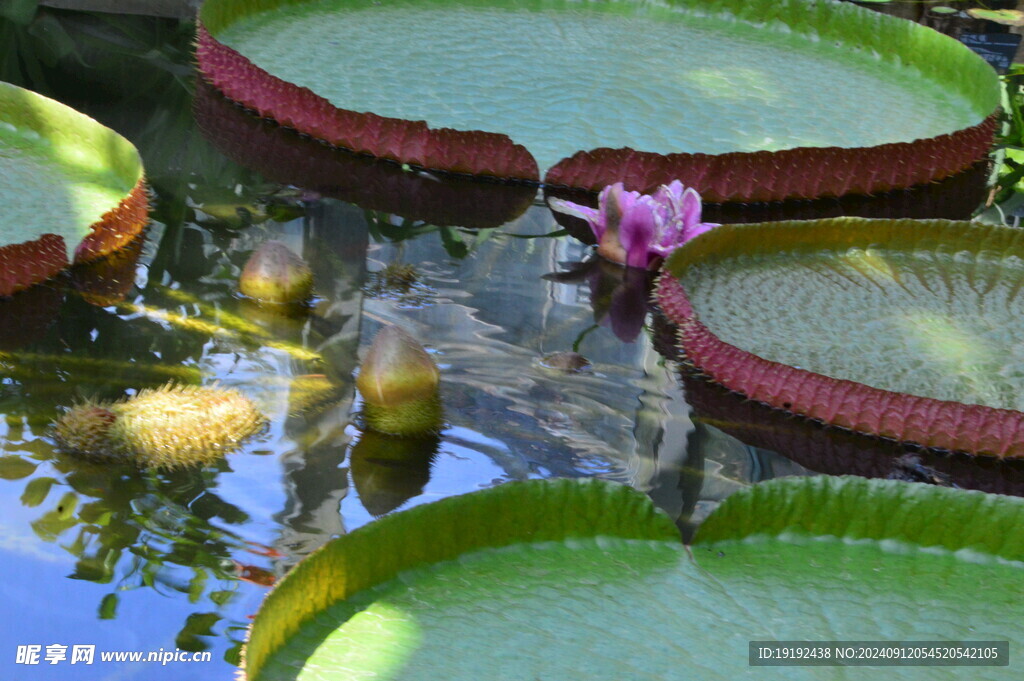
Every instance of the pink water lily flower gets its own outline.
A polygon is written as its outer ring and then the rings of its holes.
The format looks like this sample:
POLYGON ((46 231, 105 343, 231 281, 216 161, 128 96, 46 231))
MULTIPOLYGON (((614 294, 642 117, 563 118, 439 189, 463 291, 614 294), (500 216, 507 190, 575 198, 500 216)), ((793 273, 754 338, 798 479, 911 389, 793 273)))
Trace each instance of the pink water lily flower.
POLYGON ((693 188, 686 188, 678 179, 660 187, 650 195, 625 190, 621 182, 606 187, 599 193, 597 209, 556 198, 548 199, 552 210, 580 218, 588 222, 598 241, 598 253, 609 260, 632 267, 649 268, 683 243, 719 225, 701 222, 702 199, 693 188))

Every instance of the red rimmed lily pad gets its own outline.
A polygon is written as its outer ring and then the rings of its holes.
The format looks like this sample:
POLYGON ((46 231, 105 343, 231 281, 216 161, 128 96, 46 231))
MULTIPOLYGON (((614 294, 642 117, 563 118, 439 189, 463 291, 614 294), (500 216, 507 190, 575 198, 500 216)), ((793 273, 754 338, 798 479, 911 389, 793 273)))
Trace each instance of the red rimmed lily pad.
MULTIPOLYGON (((849 195, 808 200, 746 203, 702 203, 702 221, 720 224, 738 224, 851 216, 871 218, 958 219, 969 219, 984 200, 989 190, 987 182, 991 172, 991 163, 982 161, 955 175, 933 183, 872 195, 849 195)), ((568 230, 572 236, 588 244, 597 243, 591 227, 581 218, 553 210, 552 215, 558 224, 568 230)), ((544 199, 557 198, 593 208, 598 207, 598 194, 584 190, 573 190, 544 187, 544 199)))
POLYGON ((267 179, 313 190, 321 194, 356 204, 365 209, 378 210, 440 226, 455 225, 470 228, 497 227, 518 217, 532 204, 537 189, 526 185, 476 181, 465 177, 418 172, 395 162, 334 148, 252 115, 226 98, 209 84, 200 81, 197 85, 194 106, 196 120, 205 137, 224 154, 245 167, 257 170, 267 179))
POLYGON ((693 407, 696 419, 720 430, 748 445, 780 454, 811 470, 832 475, 855 475, 873 478, 889 478, 949 486, 1007 495, 1024 496, 1024 459, 982 457, 910 447, 905 444, 825 425, 751 400, 684 370, 682 377, 687 402, 693 407))
POLYGON ((720 227, 683 246, 667 261, 657 288, 662 311, 679 326, 679 344, 687 362, 713 381, 761 403, 850 430, 939 449, 1003 457, 1024 457, 1024 373, 1019 372, 1024 298, 1024 232, 966 222, 842 218, 720 227))
POLYGON ((884 191, 930 182, 963 171, 987 152, 995 126, 999 89, 994 71, 963 45, 920 26, 841 3, 761 0, 679 0, 657 5, 626 0, 607 2, 448 0, 290 0, 276 1, 209 0, 202 10, 197 57, 204 76, 234 100, 285 125, 341 147, 428 168, 535 181, 539 166, 549 184, 594 190, 620 180, 630 189, 648 191, 677 177, 712 201, 768 201, 884 191))
POLYGON ((73 263, 88 263, 123 247, 139 234, 148 222, 148 205, 141 161, 135 148, 120 135, 63 104, 10 84, 0 83, 0 154, 3 158, 3 172, 0 176, 0 192, 5 208, 6 225, 0 233, 0 296, 7 296, 54 276, 73 263))
POLYGON ((480 131, 464 131, 448 128, 431 128, 423 121, 381 116, 371 112, 355 112, 336 107, 306 87, 298 87, 259 68, 236 51, 214 39, 204 26, 200 25, 198 33, 197 58, 204 75, 230 98, 265 117, 346 150, 423 167, 471 175, 487 175, 517 180, 537 181, 538 166, 528 151, 505 135, 480 131))

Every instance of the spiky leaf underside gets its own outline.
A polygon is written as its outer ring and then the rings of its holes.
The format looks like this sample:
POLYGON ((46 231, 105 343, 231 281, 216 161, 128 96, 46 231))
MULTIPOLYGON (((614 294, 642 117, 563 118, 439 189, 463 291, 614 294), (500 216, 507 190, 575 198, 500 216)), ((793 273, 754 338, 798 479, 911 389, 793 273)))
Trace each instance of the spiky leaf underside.
POLYGON ((197 56, 203 75, 232 99, 276 121, 338 146, 427 168, 536 181, 538 163, 550 184, 589 189, 624 180, 629 189, 645 190, 678 177, 713 201, 766 201, 885 191, 940 179, 959 172, 986 153, 995 127, 1000 87, 992 69, 960 43, 914 24, 845 4, 813 0, 674 0, 658 5, 627 0, 582 3, 559 0, 524 0, 513 4, 484 0, 257 0, 209 0, 202 9, 197 56))
POLYGON ((5 160, 0 178, 0 198, 5 208, 5 226, 0 229, 0 296, 6 296, 50 278, 72 263, 90 262, 127 244, 147 225, 148 206, 141 161, 135 148, 120 135, 65 105, 10 84, 0 83, 0 155, 5 160))
MULTIPOLYGON (((681 668, 692 679, 730 679, 747 673, 747 641, 763 639, 961 639, 967 630, 976 639, 1023 641, 1013 596, 1022 573, 1024 500, 892 481, 821 477, 772 481, 732 495, 704 522, 690 556, 679 543, 674 527, 643 495, 616 484, 594 480, 552 480, 512 483, 388 516, 326 545, 293 570, 268 597, 254 621, 244 658, 249 681, 276 679, 386 678, 395 681, 498 678, 508 681, 661 680, 677 676, 681 668)), ((941 671, 892 667, 886 678, 944 678, 941 671)), ((820 679, 820 670, 790 667, 784 678, 820 679)))
POLYGON ((761 403, 851 430, 936 448, 1004 457, 1024 457, 1024 372, 1022 365, 1024 298, 1019 295, 1024 277, 1024 238, 1019 231, 964 222, 840 218, 721 227, 682 247, 669 259, 658 285, 658 300, 665 314, 679 326, 679 343, 688 361, 711 380, 761 403))

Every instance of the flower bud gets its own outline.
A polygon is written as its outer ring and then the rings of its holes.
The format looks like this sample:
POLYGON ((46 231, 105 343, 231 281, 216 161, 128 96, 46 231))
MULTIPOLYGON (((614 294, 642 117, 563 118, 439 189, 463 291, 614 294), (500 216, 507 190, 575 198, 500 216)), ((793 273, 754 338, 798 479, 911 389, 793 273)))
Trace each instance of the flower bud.
POLYGON ((102 460, 126 460, 126 457, 112 451, 109 433, 111 427, 116 419, 116 414, 104 405, 89 402, 74 406, 54 424, 54 436, 60 449, 67 453, 102 460))
POLYGON ((386 326, 378 333, 361 365, 357 386, 364 400, 363 414, 369 427, 380 432, 401 435, 408 435, 438 431, 442 421, 441 406, 438 394, 440 375, 439 369, 421 344, 402 328, 395 326, 386 326))
POLYGON ((312 271, 304 260, 279 241, 268 241, 253 252, 240 275, 239 286, 241 293, 260 302, 284 304, 302 303, 308 300, 312 293, 313 285, 312 271))

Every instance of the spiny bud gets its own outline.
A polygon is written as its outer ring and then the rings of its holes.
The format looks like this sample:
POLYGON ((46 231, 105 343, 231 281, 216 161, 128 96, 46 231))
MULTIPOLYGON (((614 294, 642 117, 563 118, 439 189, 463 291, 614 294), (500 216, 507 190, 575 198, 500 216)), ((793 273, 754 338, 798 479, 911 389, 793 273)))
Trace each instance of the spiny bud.
POLYGON ((98 460, 124 460, 122 453, 113 451, 110 439, 109 431, 116 418, 116 414, 106 406, 89 402, 72 407, 54 425, 54 437, 63 452, 98 460))
POLYGON ((157 389, 144 390, 132 398, 110 403, 80 405, 73 408, 55 424, 54 433, 60 449, 68 453, 103 461, 133 461, 144 467, 170 468, 209 464, 239 447, 242 441, 260 429, 265 420, 250 400, 235 391, 210 387, 167 385, 157 389))

